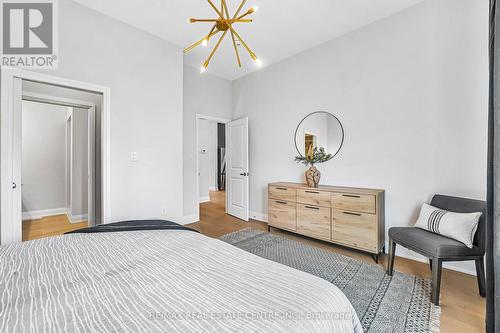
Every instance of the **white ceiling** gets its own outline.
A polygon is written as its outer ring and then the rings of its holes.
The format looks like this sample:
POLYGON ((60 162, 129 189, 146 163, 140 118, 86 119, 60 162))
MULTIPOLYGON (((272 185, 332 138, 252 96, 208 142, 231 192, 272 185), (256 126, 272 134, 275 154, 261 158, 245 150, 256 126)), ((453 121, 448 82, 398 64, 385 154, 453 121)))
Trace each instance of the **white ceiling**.
MULTIPOLYGON (((254 23, 241 23, 236 27, 242 38, 262 60, 265 66, 271 64, 393 14, 424 0, 248 0, 242 12, 254 5, 260 6, 258 12, 253 15, 254 23)), ((205 18, 215 18, 215 13, 206 0, 76 0, 77 2, 157 36, 179 46, 184 47, 206 35, 211 27, 209 23, 187 24, 188 17, 205 18)), ((241 45, 240 50, 242 57, 243 68, 238 68, 229 33, 209 65, 208 72, 231 80, 241 77, 258 69, 241 45)), ((185 62, 199 69, 216 42, 212 40, 208 47, 200 46, 185 57, 185 62)), ((231 14, 238 5, 241 0, 226 0, 231 14)), ((220 0, 213 1, 220 4, 220 0)))

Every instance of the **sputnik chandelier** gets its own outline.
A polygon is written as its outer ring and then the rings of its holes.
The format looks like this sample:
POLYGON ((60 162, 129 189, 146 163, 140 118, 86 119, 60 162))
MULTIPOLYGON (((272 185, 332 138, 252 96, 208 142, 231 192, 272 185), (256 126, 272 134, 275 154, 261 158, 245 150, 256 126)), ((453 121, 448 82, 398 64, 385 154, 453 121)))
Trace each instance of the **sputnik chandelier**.
POLYGON ((257 11, 258 7, 252 7, 243 14, 239 15, 247 0, 242 0, 234 15, 231 18, 227 7, 226 0, 221 0, 220 8, 216 7, 212 0, 207 0, 218 16, 218 18, 210 19, 200 19, 190 18, 188 23, 205 22, 213 23, 212 28, 206 36, 193 44, 184 49, 184 53, 186 54, 195 48, 200 45, 207 46, 211 38, 222 32, 221 36, 210 53, 207 59, 203 64, 200 71, 205 72, 209 65, 211 60, 221 44, 227 33, 231 32, 232 42, 239 67, 241 67, 241 61, 238 49, 238 44, 240 42, 258 66, 261 66, 262 62, 243 40, 235 30, 234 23, 251 23, 252 19, 244 18, 257 11))

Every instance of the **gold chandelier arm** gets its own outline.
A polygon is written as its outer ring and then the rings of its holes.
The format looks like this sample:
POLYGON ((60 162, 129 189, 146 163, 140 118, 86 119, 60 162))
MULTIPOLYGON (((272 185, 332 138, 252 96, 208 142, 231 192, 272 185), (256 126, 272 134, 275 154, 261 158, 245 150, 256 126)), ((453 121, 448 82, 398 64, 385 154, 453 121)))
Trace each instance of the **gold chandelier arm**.
POLYGON ((242 44, 248 52, 253 60, 257 60, 257 56, 255 54, 248 46, 239 35, 232 27, 231 25, 229 26, 232 33, 234 33, 234 34, 242 44))
POLYGON ((214 48, 211 52, 209 56, 202 67, 207 68, 213 56, 217 50, 221 43, 228 31, 227 29, 220 38, 214 48))
POLYGON ((228 20, 230 17, 226 2, 225 0, 221 0, 221 2, 222 10, 221 10, 224 15, 224 12, 228 20))
POLYGON ((212 34, 216 28, 216 25, 214 25, 211 29, 206 38, 207 42, 209 41, 212 35, 212 34))
POLYGON ((242 0, 242 1, 239 6, 233 17, 233 19, 236 19, 242 8, 245 4, 247 0, 242 0))
POLYGON ((239 53, 236 42, 235 36, 233 32, 234 31, 231 31, 232 41, 233 41, 233 45, 236 55, 239 67, 241 68, 242 67, 240 58, 239 53))
POLYGON ((254 21, 251 19, 231 19, 229 20, 225 20, 225 22, 230 23, 250 23, 254 21))
POLYGON ((190 18, 190 23, 203 22, 216 22, 220 19, 202 19, 190 18))
POLYGON ((223 15, 213 3, 211 0, 207 0, 209 3, 219 16, 219 17, 223 19, 223 15))
POLYGON ((189 46, 184 49, 184 53, 188 53, 189 52, 193 49, 199 45, 204 41, 202 40, 208 39, 212 37, 221 31, 217 30, 214 30, 208 37, 205 37, 196 42, 189 46))
MULTIPOLYGON (((227 18, 224 16, 224 6, 225 0, 221 0, 221 7, 220 11, 222 15, 222 19, 223 19, 227 18)), ((226 17, 229 18, 229 16, 226 17)))
POLYGON ((240 18, 234 19, 202 19, 190 18, 190 23, 203 22, 217 22, 236 23, 250 23, 254 21, 251 19, 238 19, 240 18))
POLYGON ((249 15, 255 12, 252 7, 251 9, 250 9, 244 14, 236 18, 237 20, 238 18, 238 20, 243 18, 244 17, 249 15))

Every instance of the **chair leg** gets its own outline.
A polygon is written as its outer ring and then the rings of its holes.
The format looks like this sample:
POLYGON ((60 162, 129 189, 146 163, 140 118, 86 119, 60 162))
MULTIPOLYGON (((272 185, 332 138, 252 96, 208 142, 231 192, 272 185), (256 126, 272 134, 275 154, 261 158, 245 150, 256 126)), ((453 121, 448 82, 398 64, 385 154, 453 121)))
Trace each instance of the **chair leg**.
POLYGON ((432 260, 432 285, 431 300, 435 305, 439 305, 440 289, 441 280, 442 266, 442 260, 437 258, 436 258, 432 260))
POLYGON ((389 254, 387 266, 387 275, 392 276, 393 274, 394 268, 394 264, 395 254, 396 244, 391 237, 389 240, 389 254))
POLYGON ((484 256, 480 258, 475 260, 476 269, 477 275, 479 292, 480 296, 485 297, 486 297, 485 285, 485 281, 484 260, 484 256))

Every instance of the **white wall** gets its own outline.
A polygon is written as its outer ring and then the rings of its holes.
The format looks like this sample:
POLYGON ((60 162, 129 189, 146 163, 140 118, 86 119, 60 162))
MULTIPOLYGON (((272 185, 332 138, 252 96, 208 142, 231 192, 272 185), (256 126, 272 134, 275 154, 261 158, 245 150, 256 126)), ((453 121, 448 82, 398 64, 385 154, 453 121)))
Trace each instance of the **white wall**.
POLYGON ((71 212, 72 221, 85 220, 88 213, 88 110, 76 108, 73 108, 72 113, 72 144, 73 148, 72 159, 72 189, 71 212))
POLYGON ((101 85, 111 88, 110 197, 110 221, 118 219, 159 217, 180 220, 183 214, 182 151, 183 56, 182 49, 130 26, 68 0, 61 0, 59 4, 59 69, 42 72, 49 74, 101 85), (137 152, 139 159, 136 163, 129 160, 129 152, 137 152), (166 207, 167 215, 161 217, 162 207, 166 207))
POLYGON ((37 211, 66 208, 66 186, 65 171, 66 155, 65 151, 67 107, 22 101, 22 206, 23 212, 32 213, 37 211))
POLYGON ((183 142, 183 147, 184 153, 183 160, 184 176, 183 174, 184 202, 184 215, 186 218, 185 222, 193 222, 197 220, 197 211, 198 199, 196 196, 196 161, 197 157, 196 140, 196 114, 226 119, 231 119, 232 114, 231 97, 231 82, 207 73, 200 75, 199 70, 193 68, 188 66, 184 66, 184 110, 183 129, 184 133, 183 142))
POLYGON ((210 157, 212 148, 210 144, 210 120, 200 119, 198 121, 198 155, 199 179, 198 183, 199 187, 199 201, 204 202, 209 201, 209 184, 210 178, 210 157))
MULTIPOLYGON (((295 164, 292 159, 296 154, 293 139, 294 129, 302 117, 313 111, 326 110, 338 116, 345 128, 345 146, 335 159, 318 167, 322 173, 321 183, 386 189, 386 231, 392 226, 407 226, 416 218, 420 204, 430 199, 433 193, 440 193, 485 199, 486 173, 488 80, 488 0, 429 0, 405 11, 266 68, 259 72, 233 82, 234 118, 248 116, 250 125, 250 207, 253 216, 265 215, 267 208, 266 183, 277 181, 303 181, 304 168, 295 164)), ((472 264, 451 264, 458 269, 473 271, 472 264)))
POLYGON ((217 122, 215 121, 204 119, 198 119, 198 139, 199 179, 198 183, 199 187, 199 202, 206 202, 210 200, 209 191, 213 191, 217 190, 217 122))

